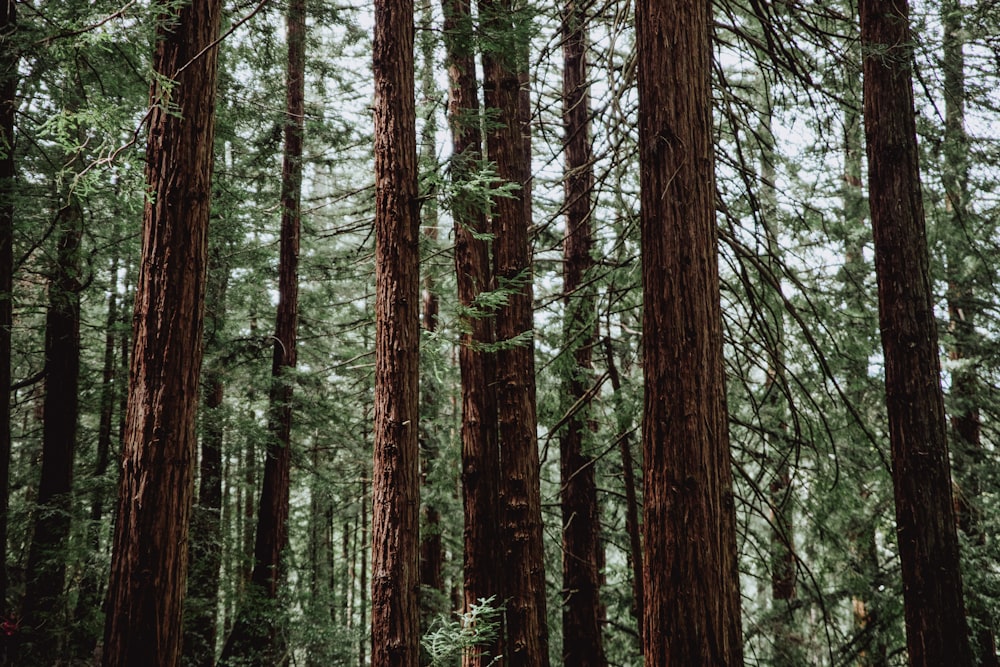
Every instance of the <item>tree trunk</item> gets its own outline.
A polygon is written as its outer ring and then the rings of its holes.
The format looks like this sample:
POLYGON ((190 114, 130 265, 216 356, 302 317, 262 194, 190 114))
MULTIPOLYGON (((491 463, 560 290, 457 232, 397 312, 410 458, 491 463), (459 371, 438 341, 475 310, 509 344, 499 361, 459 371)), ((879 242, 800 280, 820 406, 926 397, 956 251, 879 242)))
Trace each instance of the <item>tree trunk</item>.
MULTIPOLYGON (((984 462, 984 451, 981 438, 980 397, 983 393, 974 362, 979 356, 976 322, 980 314, 974 290, 977 275, 967 268, 981 263, 968 260, 976 251, 965 246, 965 240, 973 236, 969 215, 969 140, 965 127, 965 68, 963 26, 963 10, 960 0, 946 0, 942 5, 944 98, 945 102, 944 167, 943 181, 945 186, 949 229, 946 235, 948 250, 946 258, 948 286, 947 298, 951 339, 949 356, 955 362, 951 385, 953 454, 959 491, 956 505, 958 525, 969 539, 973 550, 986 544, 978 513, 981 500, 980 472, 984 462)), ((991 667, 998 666, 993 620, 986 607, 986 601, 974 585, 968 588, 968 605, 978 664, 991 667)))
POLYGON ((94 630, 95 622, 100 618, 102 577, 96 561, 102 552, 101 544, 102 522, 107 497, 105 477, 110 463, 113 423, 118 388, 127 380, 127 375, 117 372, 116 362, 117 336, 119 325, 118 273, 119 259, 117 255, 112 260, 108 290, 108 305, 106 322, 96 459, 91 477, 89 521, 86 530, 86 547, 90 552, 80 585, 74 616, 74 654, 82 658, 90 658, 97 644, 97 634, 94 630))
POLYGON ((192 518, 189 553, 190 571, 185 619, 184 652, 185 664, 189 667, 210 667, 214 666, 218 629, 218 613, 220 578, 224 538, 221 520, 222 506, 222 479, 223 457, 222 452, 225 430, 223 403, 225 390, 223 362, 219 358, 225 344, 221 334, 226 321, 226 297, 230 269, 224 257, 224 245, 220 240, 211 239, 206 300, 206 349, 215 357, 206 369, 203 385, 202 432, 198 495, 192 518))
MULTIPOLYGON (((5 43, 0 52, 0 602, 3 614, 7 612, 7 553, 9 487, 11 448, 11 411, 10 407, 11 367, 11 331, 13 320, 13 275, 14 269, 13 246, 14 206, 13 199, 15 180, 14 139, 18 60, 15 49, 5 43)), ((16 2, 0 2, 0 35, 5 42, 16 30, 16 2)), ((0 649, 0 664, 6 664, 6 649, 0 649)))
MULTIPOLYGON (((493 287, 488 244, 484 237, 488 230, 485 208, 472 197, 455 196, 452 201, 455 241, 454 255, 459 303, 467 312, 458 350, 462 396, 462 485, 464 522, 463 541, 464 612, 484 600, 492 599, 494 604, 502 604, 500 573, 495 566, 496 545, 500 543, 499 524, 499 454, 496 430, 497 420, 494 386, 494 356, 487 348, 495 339, 492 312, 474 312, 476 297, 493 287)), ((451 180, 459 186, 469 181, 482 162, 482 141, 475 61, 472 46, 473 29, 470 2, 466 0, 443 0, 444 32, 449 78, 449 122, 452 139, 451 180)), ((486 667, 500 652, 500 642, 469 649, 463 657, 463 667, 486 667)), ((455 187, 456 194, 468 193, 463 187, 455 187)))
POLYGON ((531 171, 526 113, 521 87, 522 73, 526 72, 525 9, 507 0, 487 0, 480 3, 483 38, 491 41, 483 54, 485 107, 495 115, 486 132, 488 159, 495 164, 500 186, 514 185, 510 195, 496 198, 492 218, 494 276, 497 287, 511 292, 506 303, 496 310, 497 351, 495 371, 501 479, 500 483, 502 506, 501 522, 505 562, 503 592, 506 605, 506 642, 503 651, 509 667, 547 666, 549 659, 538 452, 533 332, 532 258, 529 234, 531 225, 529 188, 531 171))
POLYGON ((292 0, 288 5, 287 20, 288 64, 286 77, 286 108, 281 196, 281 216, 278 301, 276 318, 269 399, 268 439, 255 538, 254 561, 249 593, 244 600, 220 660, 227 664, 287 665, 287 617, 277 597, 285 575, 284 552, 288 545, 288 527, 290 486, 293 374, 297 361, 298 285, 298 261, 300 238, 302 165, 304 122, 306 0, 292 0))
POLYGON ((720 293, 717 258, 710 80, 710 6, 703 2, 662 3, 644 0, 637 5, 642 260, 644 305, 643 346, 645 381, 645 405, 643 425, 645 598, 644 652, 646 665, 742 665, 742 654, 735 525, 723 368, 720 293))
POLYGON ((948 457, 936 324, 933 308, 919 174, 911 75, 912 45, 906 0, 892 4, 863 0, 859 4, 863 50, 864 114, 869 173, 869 197, 875 246, 875 256, 896 508, 897 534, 902 571, 907 640, 911 665, 971 665, 948 457))
POLYGON ((45 351, 46 366, 41 477, 36 502, 33 534, 28 554, 24 608, 22 612, 26 645, 22 647, 22 660, 43 664, 54 661, 64 652, 68 620, 63 596, 68 555, 67 542, 70 535, 72 511, 73 462, 76 442, 80 364, 80 247, 82 232, 83 214, 77 201, 71 201, 57 212, 58 256, 48 287, 49 304, 46 319, 45 351))
POLYGON ((217 49, 208 47, 218 35, 221 10, 220 0, 181 6, 160 18, 153 64, 157 77, 152 85, 146 175, 150 195, 144 211, 142 261, 136 297, 127 422, 107 610, 103 659, 104 667, 174 665, 178 663, 182 639, 182 613, 187 571, 187 537, 191 511, 196 437, 195 427, 202 353, 203 297, 206 273, 207 233, 210 205, 217 49), (167 107, 161 77, 173 79, 167 107))
POLYGON ((419 455, 418 432, 419 408, 419 213, 414 88, 414 13, 412 0, 375 0, 374 65, 375 86, 376 280, 376 342, 372 541, 372 667, 411 666, 418 664, 419 644, 418 594, 419 590, 419 455))
MULTIPOLYGON (((563 383, 564 403, 567 410, 587 400, 592 381, 592 354, 596 336, 596 304, 593 287, 585 281, 592 266, 592 205, 594 181, 589 126, 589 88, 586 59, 587 39, 585 8, 576 0, 568 0, 563 8, 562 33, 564 63, 562 95, 565 161, 564 191, 565 195, 566 230, 563 242, 564 268, 564 354, 568 369, 563 383)), ((603 612, 600 599, 604 554, 600 539, 600 521, 595 480, 594 461, 587 452, 590 427, 587 407, 582 407, 569 418, 560 438, 560 494, 562 517, 562 590, 563 664, 567 666, 592 667, 606 665, 602 638, 603 612)))

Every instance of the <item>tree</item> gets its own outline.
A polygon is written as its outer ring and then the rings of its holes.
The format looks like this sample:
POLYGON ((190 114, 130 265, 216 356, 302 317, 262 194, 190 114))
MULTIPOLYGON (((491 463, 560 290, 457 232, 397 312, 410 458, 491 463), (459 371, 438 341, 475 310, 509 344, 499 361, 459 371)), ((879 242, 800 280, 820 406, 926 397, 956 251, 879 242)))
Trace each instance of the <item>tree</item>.
POLYGON ((667 6, 649 0, 637 3, 637 31, 643 296, 643 364, 645 375, 645 409, 643 418, 645 615, 643 634, 645 663, 649 665, 741 665, 742 653, 735 528, 722 358, 721 314, 716 241, 710 74, 710 6, 704 2, 682 2, 667 6))
POLYGON ((127 417, 102 662, 105 667, 178 664, 182 638, 182 610, 187 571, 187 537, 192 501, 196 437, 195 420, 202 353, 203 296, 207 261, 207 233, 210 205, 217 51, 213 44, 219 32, 221 2, 213 0, 175 7, 159 18, 153 62, 155 77, 151 88, 146 167, 148 195, 143 217, 142 259, 136 294, 127 417))
POLYGON ((563 8, 562 24, 563 54, 563 124, 565 152, 565 210, 566 231, 563 239, 565 320, 564 325, 564 362, 569 367, 564 380, 568 419, 560 438, 560 491, 562 518, 563 636, 563 664, 573 666, 606 665, 602 637, 603 618, 600 595, 604 554, 600 538, 600 520, 593 458, 587 452, 590 429, 587 406, 592 389, 592 356, 597 334, 594 288, 587 278, 592 267, 593 185, 594 179, 589 117, 590 113, 587 49, 586 13, 583 6, 575 0, 568 0, 563 8))
POLYGON ((284 611, 277 600, 285 574, 284 553, 288 545, 288 525, 291 461, 293 375, 297 360, 298 293, 298 260, 300 241, 302 162, 304 123, 306 0, 293 0, 289 5, 287 15, 288 63, 286 85, 286 110, 284 124, 284 149, 281 194, 281 217, 278 301, 272 360, 266 457, 255 533, 254 562, 249 589, 223 653, 222 661, 226 663, 271 665, 287 663, 287 624, 284 611))
MULTIPOLYGON (((473 44, 471 4, 468 0, 443 0, 444 34, 449 80, 449 121, 452 143, 452 155, 449 167, 454 194, 451 211, 454 222, 455 247, 454 254, 458 302, 466 312, 458 353, 461 381, 462 419, 461 423, 463 520, 463 611, 468 612, 483 600, 502 600, 500 574, 494 564, 495 547, 499 542, 499 454, 496 430, 497 419, 494 386, 494 355, 489 349, 495 339, 493 314, 475 305, 479 296, 493 288, 487 233, 486 208, 468 185, 482 163, 482 134, 480 130, 480 112, 473 44)), ((466 652, 462 663, 467 667, 486 667, 500 652, 499 643, 486 646, 478 646, 466 652)))
POLYGON ((21 659, 35 661, 40 664, 52 661, 64 650, 66 622, 64 592, 67 559, 64 551, 72 526, 72 506, 73 468, 78 418, 80 362, 80 250, 83 216, 79 203, 71 195, 70 200, 56 213, 57 255, 48 287, 49 297, 45 331, 45 391, 41 477, 39 482, 34 529, 28 555, 26 592, 22 616, 28 627, 29 643, 21 659))
POLYGON ((863 0, 859 4, 863 57, 864 112, 869 191, 879 300, 879 316, 883 351, 899 552, 901 561, 908 652, 911 665, 971 665, 952 495, 938 347, 919 172, 911 73, 912 47, 907 2, 889 3, 863 0))
POLYGON ((414 8, 412 0, 398 2, 376 0, 373 54, 375 90, 375 188, 376 297, 375 388, 372 541, 372 666, 377 667, 417 665, 419 650, 419 456, 418 433, 419 403, 419 214, 414 87, 414 8))
POLYGON ((14 266, 13 243, 14 210, 13 197, 15 173, 14 143, 18 58, 12 41, 16 28, 16 3, 7 1, 0 6, 0 603, 7 612, 7 549, 11 439, 11 417, 10 398, 11 376, 11 330, 13 322, 13 278, 14 266))
POLYGON ((493 273, 497 288, 508 291, 507 301, 496 310, 497 347, 495 373, 502 510, 501 525, 506 564, 503 586, 506 609, 506 640, 503 651, 509 666, 548 666, 548 645, 537 429, 534 344, 532 259, 529 232, 531 224, 529 131, 522 82, 527 71, 526 9, 508 0, 489 0, 480 4, 481 29, 489 43, 482 56, 484 101, 490 119, 486 131, 487 157, 495 165, 499 185, 513 188, 494 202, 491 221, 493 240, 493 273))

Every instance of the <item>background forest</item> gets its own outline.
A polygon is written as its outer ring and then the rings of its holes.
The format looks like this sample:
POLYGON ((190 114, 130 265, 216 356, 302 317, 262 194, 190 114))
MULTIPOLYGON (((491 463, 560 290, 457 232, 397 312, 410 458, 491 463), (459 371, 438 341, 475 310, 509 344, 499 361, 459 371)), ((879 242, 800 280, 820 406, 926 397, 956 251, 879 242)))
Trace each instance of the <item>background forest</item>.
MULTIPOLYGON (((552 664, 642 665, 639 534, 642 499, 642 312, 637 65, 633 2, 519 2, 503 33, 488 13, 510 4, 481 1, 465 31, 436 0, 417 0, 414 56, 420 209, 420 618, 424 664, 457 665, 469 645, 490 643, 498 599, 467 610, 463 590, 462 349, 533 351, 549 658, 552 664), (524 44, 521 96, 530 112, 530 178, 520 187, 498 179, 497 163, 456 160, 448 67, 457 53, 501 55, 524 44), (460 300, 455 254, 468 239, 454 217, 465 205, 486 214, 513 201, 512 191, 529 192, 533 329, 482 343, 475 327, 512 302, 524 276, 460 300), (589 478, 598 526, 588 565, 601 584, 590 598, 564 582, 564 525, 592 511, 565 490, 589 478), (602 662, 572 662, 565 637, 581 604, 600 622, 602 662), (584 215, 590 236, 582 255, 571 239, 575 178, 589 169, 584 215)), ((213 665, 224 648, 232 664, 257 649, 231 639, 235 628, 269 627, 273 664, 364 666, 370 660, 375 309, 373 9, 365 3, 239 1, 223 4, 220 33, 196 474, 182 665, 213 665), (297 342, 279 374, 275 324, 288 283, 297 284, 297 342), (297 274, 281 265, 289 182, 301 187, 297 274), (288 514, 267 525, 263 509, 279 484, 269 466, 279 451, 287 458, 288 514), (281 577, 260 564, 262 526, 280 536, 281 577), (304 95, 296 113, 288 93, 297 42, 304 95), (301 156, 288 158, 287 119, 300 119, 301 156)), ((858 9, 853 2, 713 0, 712 85, 722 315, 745 661, 754 665, 907 665, 873 245, 867 198, 858 9)), ((0 480, 10 477, 0 512, 4 653, 11 665, 92 665, 101 649, 123 446, 135 290, 138 282, 155 30, 165 2, 5 0, 0 16, 0 93, 5 149, 0 166, 0 332, 8 399, 0 408, 0 480)), ((997 665, 992 632, 1000 610, 998 444, 1000 363, 1000 9, 990 0, 914 1, 910 16, 921 174, 968 621, 978 664, 997 665)), ((486 104, 470 123, 489 134, 498 112, 486 104)), ((494 242, 481 228, 472 240, 494 242)))

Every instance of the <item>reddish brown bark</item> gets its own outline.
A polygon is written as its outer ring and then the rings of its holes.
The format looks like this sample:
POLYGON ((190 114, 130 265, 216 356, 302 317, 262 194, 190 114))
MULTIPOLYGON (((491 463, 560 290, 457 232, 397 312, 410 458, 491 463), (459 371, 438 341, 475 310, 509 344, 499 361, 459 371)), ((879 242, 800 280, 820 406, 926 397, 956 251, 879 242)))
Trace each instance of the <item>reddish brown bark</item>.
MULTIPOLYGON (((568 0, 563 9, 562 30, 564 64, 563 75, 563 117, 565 164, 564 182, 566 227, 563 243, 565 320, 564 325, 564 354, 571 365, 563 382, 567 408, 587 400, 592 380, 592 351, 596 338, 594 289, 585 282, 592 265, 592 203, 594 182, 589 127, 589 89, 586 58, 587 39, 585 10, 576 0, 568 0)), ((587 453, 588 409, 578 409, 568 420, 560 437, 560 495, 562 518, 562 590, 563 664, 569 666, 598 666, 607 664, 603 649, 602 632, 603 616, 600 598, 604 554, 600 539, 600 522, 593 458, 587 453)))
MULTIPOLYGON (((464 514, 464 611, 483 600, 493 598, 496 605, 502 603, 500 575, 495 565, 496 548, 499 543, 499 454, 496 431, 496 401, 494 391, 494 356, 483 348, 494 342, 494 321, 491 313, 479 312, 466 317, 458 354, 461 377, 462 407, 462 487, 464 514)), ((451 178, 453 183, 463 184, 482 163, 480 113, 472 37, 471 3, 467 0, 443 0, 444 30, 449 76, 449 122, 452 138, 451 178)), ((454 220, 455 248, 454 254, 459 304, 466 308, 473 308, 477 295, 492 288, 492 272, 487 241, 483 237, 488 231, 485 208, 473 198, 457 196, 453 199, 452 214, 454 220)), ((464 667, 486 667, 500 652, 499 643, 469 650, 463 658, 464 667)))
POLYGON ((736 665, 742 663, 741 632, 734 511, 723 371, 720 293, 717 258, 710 80, 710 5, 695 1, 665 4, 644 0, 637 4, 642 259, 644 304, 643 361, 645 376, 645 404, 643 424, 645 602, 643 640, 646 665, 736 665))
POLYGON ((157 78, 152 85, 146 175, 150 192, 144 212, 142 261, 135 301, 133 347, 122 473, 107 608, 103 661, 105 667, 175 665, 179 658, 182 635, 181 618, 187 571, 187 536, 192 502, 196 415, 202 352, 203 297, 206 271, 206 242, 210 205, 217 49, 208 47, 219 34, 220 0, 182 6, 160 18, 153 64, 157 75, 175 79, 168 93, 157 78))
POLYGON ((376 0, 373 54, 375 90, 376 278, 376 342, 372 540, 372 667, 411 666, 418 664, 419 642, 418 590, 419 586, 419 463, 418 422, 419 416, 418 359, 420 303, 419 292, 419 216, 414 87, 414 13, 412 0, 376 0))
POLYGON ((859 4, 863 50, 864 120, 869 170, 869 198, 875 247, 875 256, 895 496, 897 533, 902 573, 908 651, 911 665, 971 665, 949 466, 936 324, 933 306, 919 172, 911 73, 912 47, 907 4, 862 0, 859 4))
POLYGON ((496 355, 495 378, 501 477, 500 482, 502 505, 501 525, 505 563, 503 589, 506 606, 506 640, 503 652, 509 666, 548 666, 548 639, 540 499, 533 333, 532 260, 529 233, 531 224, 529 187, 531 173, 525 96, 521 91, 522 74, 526 71, 523 8, 516 9, 509 0, 490 0, 480 3, 482 30, 492 46, 483 52, 484 102, 491 119, 486 136, 488 158, 495 165, 499 183, 516 186, 511 195, 497 198, 492 212, 493 268, 497 287, 511 291, 508 301, 496 312, 496 336, 500 346, 496 355))

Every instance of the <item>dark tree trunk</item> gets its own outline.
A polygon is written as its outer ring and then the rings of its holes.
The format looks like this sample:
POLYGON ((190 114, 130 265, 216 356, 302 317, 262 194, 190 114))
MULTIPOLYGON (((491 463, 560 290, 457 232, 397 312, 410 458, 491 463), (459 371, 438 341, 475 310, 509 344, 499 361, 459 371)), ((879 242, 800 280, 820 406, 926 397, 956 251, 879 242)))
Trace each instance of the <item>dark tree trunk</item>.
POLYGON ((210 251, 206 300, 205 347, 209 354, 215 356, 206 369, 203 383, 202 432, 198 495, 192 518, 189 553, 190 571, 185 612, 184 661, 188 667, 210 667, 214 666, 218 629, 218 610, 223 538, 221 518, 222 510, 222 452, 225 430, 223 403, 225 392, 223 363, 218 357, 223 351, 224 342, 221 333, 225 325, 229 267, 224 258, 223 243, 218 240, 210 240, 210 251))
POLYGON ((412 0, 376 0, 373 65, 375 85, 376 283, 376 342, 372 541, 372 667, 411 667, 418 664, 419 644, 418 594, 419 590, 419 455, 418 432, 419 406, 419 214, 414 87, 414 13, 412 0))
POLYGON ((641 544, 641 527, 639 521, 639 505, 637 497, 632 450, 632 421, 624 416, 621 394, 621 378, 615 361, 611 338, 606 336, 602 339, 608 372, 614 393, 614 402, 618 425, 617 437, 622 461, 623 479, 626 501, 626 530, 629 540, 629 555, 631 563, 633 603, 632 610, 637 623, 637 633, 641 642, 641 635, 644 624, 643 603, 644 605, 643 558, 641 544))
POLYGON ((254 560, 249 593, 244 600, 220 661, 226 664, 258 664, 264 666, 287 664, 287 618, 277 598, 285 575, 284 552, 288 545, 288 525, 290 484, 293 375, 297 360, 298 284, 298 261, 300 238, 302 162, 304 121, 306 1, 292 0, 288 5, 287 20, 288 64, 286 76, 286 96, 285 139, 282 176, 278 302, 273 350, 269 407, 268 440, 255 537, 254 560))
MULTIPOLYGON (((15 50, 9 41, 16 30, 16 2, 2 2, 0 6, 0 39, 4 42, 0 50, 0 613, 7 613, 7 552, 9 478, 11 449, 11 412, 10 407, 11 365, 11 329, 13 321, 13 240, 14 206, 13 200, 15 172, 14 143, 18 58, 15 50)), ((6 664, 6 654, 0 651, 0 664, 6 664)))
POLYGON ((742 653, 735 524, 723 369, 720 294, 717 258, 710 80, 710 4, 691 1, 665 5, 649 0, 637 4, 641 218, 644 309, 643 338, 645 401, 643 428, 644 474, 644 563, 645 569, 644 652, 646 665, 742 665, 742 653))
POLYGON ((911 75, 912 45, 906 0, 894 3, 863 0, 859 3, 864 67, 864 119, 869 170, 869 197, 875 246, 875 256, 895 496, 897 533, 902 571, 907 640, 911 665, 971 665, 949 466, 936 323, 933 308, 919 174, 911 75))
POLYGON ((108 599, 103 656, 104 667, 177 665, 182 644, 182 613, 187 571, 187 537, 191 511, 196 438, 195 424, 202 353, 202 327, 210 204, 217 48, 207 48, 218 35, 221 10, 220 0, 182 6, 160 18, 153 64, 158 76, 152 85, 146 175, 150 195, 144 212, 142 261, 135 301, 133 347, 123 462, 108 599), (170 109, 164 103, 161 76, 176 81, 170 88, 170 109))
POLYGON ((496 354, 495 376, 501 477, 500 482, 502 505, 501 523, 505 561, 503 591, 506 607, 506 641, 503 652, 509 667, 547 666, 549 659, 541 511, 534 361, 532 263, 530 239, 530 156, 524 97, 521 90, 522 74, 527 68, 523 8, 515 8, 511 0, 488 0, 480 3, 483 37, 491 42, 483 57, 485 107, 495 115, 486 132, 488 159, 495 164, 500 185, 514 185, 511 195, 496 198, 492 218, 494 279, 497 287, 511 291, 507 303, 496 312, 496 336, 500 345, 496 354))
MULTIPOLYGON (((947 256, 948 286, 947 298, 951 341, 949 356, 955 363, 951 385, 951 429, 958 490, 956 507, 958 524, 976 550, 986 542, 979 515, 981 496, 980 472, 985 458, 981 435, 980 398, 984 391, 973 362, 980 354, 976 326, 980 308, 976 300, 974 287, 977 276, 970 272, 968 259, 975 251, 966 245, 966 240, 973 236, 969 214, 969 140, 965 127, 965 67, 963 25, 964 10, 959 0, 947 0, 942 3, 944 97, 945 101, 944 168, 943 179, 948 210, 947 256)), ((993 620, 986 607, 986 601, 975 586, 969 586, 967 603, 974 634, 977 662, 984 667, 996 667, 1000 662, 997 657, 993 620)))
MULTIPOLYGON (((105 479, 110 461, 114 414, 117 401, 116 393, 127 380, 127 375, 117 372, 116 361, 116 350, 118 346, 118 331, 120 322, 118 292, 118 271, 119 259, 116 255, 112 261, 108 291, 108 306, 106 322, 96 460, 91 477, 90 505, 89 522, 86 529, 86 545, 93 560, 102 552, 101 545, 102 524, 107 496, 105 479)), ((73 631, 76 655, 82 658, 90 657, 97 643, 97 634, 93 626, 100 617, 102 576, 95 563, 89 563, 84 571, 78 594, 73 631)))
POLYGON ((57 213, 58 247, 57 262, 48 286, 49 304, 46 319, 45 349, 46 365, 41 476, 36 503, 33 534, 28 553, 25 598, 22 614, 26 632, 22 660, 37 665, 52 662, 63 653, 68 628, 63 593, 68 556, 67 543, 71 531, 73 467, 77 428, 80 363, 80 248, 83 218, 78 202, 71 201, 57 213))
POLYGON ((586 58, 587 41, 586 12, 578 0, 567 0, 562 17, 563 57, 563 119, 565 162, 564 190, 565 196, 566 230, 563 242, 565 319, 564 326, 564 350, 568 371, 563 382, 567 408, 574 411, 560 436, 560 494, 562 518, 562 590, 563 665, 586 667, 606 665, 602 637, 603 614, 600 599, 604 554, 600 539, 600 521, 593 459, 587 454, 589 426, 587 403, 592 381, 592 354, 596 336, 596 305, 593 287, 585 282, 592 265, 592 204, 594 179, 589 131, 589 88, 586 58))
MULTIPOLYGON (((495 342, 493 313, 477 312, 466 317, 458 353, 461 378, 462 406, 462 487, 464 514, 464 612, 482 600, 493 599, 494 604, 502 604, 500 575, 495 565, 496 546, 499 542, 499 454, 496 431, 497 419, 494 389, 494 356, 484 348, 495 342)), ((449 122, 452 139, 451 178, 453 183, 462 184, 469 180, 482 163, 482 139, 475 63, 472 48, 473 29, 470 2, 466 0, 443 0, 444 31, 449 77, 449 122)), ((455 240, 454 254, 459 304, 471 311, 479 294, 493 287, 488 244, 484 237, 488 230, 485 208, 469 196, 454 198, 452 204, 455 240)), ((486 667, 500 652, 499 643, 470 649, 463 657, 464 667, 486 667)), ((461 188, 454 188, 457 193, 466 192, 461 188)))

